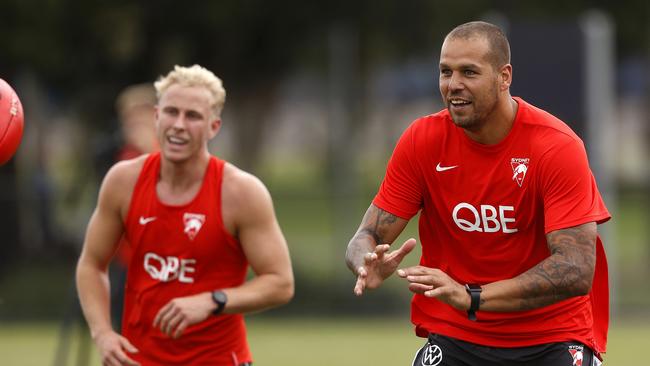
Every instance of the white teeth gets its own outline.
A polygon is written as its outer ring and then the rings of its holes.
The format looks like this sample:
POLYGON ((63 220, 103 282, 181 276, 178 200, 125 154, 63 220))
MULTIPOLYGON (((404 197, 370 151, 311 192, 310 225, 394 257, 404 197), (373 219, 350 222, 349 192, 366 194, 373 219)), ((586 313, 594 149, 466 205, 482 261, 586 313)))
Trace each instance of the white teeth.
POLYGON ((470 102, 462 100, 450 100, 450 103, 453 105, 462 105, 469 104, 470 102))
POLYGON ((168 139, 169 142, 176 144, 182 144, 186 142, 185 140, 177 137, 171 136, 169 136, 168 139))

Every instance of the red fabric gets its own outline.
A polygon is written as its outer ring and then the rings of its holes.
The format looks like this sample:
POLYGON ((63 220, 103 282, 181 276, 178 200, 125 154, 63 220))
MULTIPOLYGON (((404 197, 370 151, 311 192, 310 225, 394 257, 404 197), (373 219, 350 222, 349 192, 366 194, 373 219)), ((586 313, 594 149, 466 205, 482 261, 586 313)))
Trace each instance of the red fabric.
MULTIPOLYGON (((131 247, 126 239, 123 236, 120 240, 116 254, 116 258, 119 262, 122 267, 126 268, 130 262, 132 254, 131 247)), ((117 152, 116 161, 126 160, 135 158, 143 154, 139 149, 132 145, 125 145, 117 152)))
POLYGON ((119 242, 115 257, 121 266, 126 269, 131 260, 132 256, 132 252, 131 247, 128 241, 127 241, 123 235, 119 242))
POLYGON ((142 155, 144 153, 141 151, 135 146, 127 144, 128 145, 125 145, 117 152, 116 161, 119 161, 132 159, 142 155))
MULTIPOLYGON (((549 256, 545 233, 593 221, 601 223, 610 218, 590 170, 582 142, 564 122, 516 97, 519 107, 513 127, 506 138, 496 145, 482 145, 468 138, 462 129, 455 126, 446 110, 416 120, 402 135, 389 162, 385 178, 373 202, 377 206, 402 218, 409 219, 421 210, 419 229, 422 251, 421 265, 443 270, 458 282, 484 284, 517 276, 549 256)), ((429 331, 480 344, 501 347, 516 347, 566 340, 578 340, 601 352, 605 350, 608 315, 608 299, 600 295, 607 290, 605 251, 599 250, 592 295, 572 298, 540 309, 509 313, 478 311, 479 322, 469 321, 465 313, 437 300, 415 295, 412 302, 412 319, 420 336, 429 331)))
POLYGON ((154 153, 147 158, 135 187, 125 225, 127 239, 132 245, 133 255, 129 266, 125 296, 125 314, 123 318, 123 334, 140 350, 132 357, 144 365, 230 365, 251 361, 251 356, 247 342, 244 322, 242 314, 221 314, 189 327, 179 339, 173 340, 152 326, 155 315, 172 298, 191 295, 211 290, 238 286, 244 283, 248 264, 239 242, 227 232, 222 221, 221 206, 221 191, 224 162, 214 157, 209 162, 201 189, 197 195, 190 203, 180 206, 171 206, 163 203, 157 198, 156 185, 160 170, 160 153, 154 153))
POLYGON ((607 338, 607 334, 609 323, 609 316, 610 312, 609 303, 609 289, 608 266, 602 241, 598 237, 596 252, 596 265, 594 278, 592 287, 591 296, 592 305, 594 316, 594 336, 595 348, 600 353, 606 352, 607 338))

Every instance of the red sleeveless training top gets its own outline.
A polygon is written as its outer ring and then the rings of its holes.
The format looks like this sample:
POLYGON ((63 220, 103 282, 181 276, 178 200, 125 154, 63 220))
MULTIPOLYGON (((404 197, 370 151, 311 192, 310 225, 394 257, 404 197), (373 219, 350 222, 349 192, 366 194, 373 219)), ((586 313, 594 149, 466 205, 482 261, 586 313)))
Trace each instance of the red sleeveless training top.
POLYGON ((125 224, 126 237, 132 247, 133 255, 128 269, 123 322, 123 335, 140 350, 132 357, 144 366, 155 365, 234 365, 251 361, 251 356, 247 342, 244 322, 242 314, 221 314, 189 327, 179 339, 172 339, 153 326, 154 317, 160 309, 172 299, 211 290, 238 286, 245 281, 248 264, 239 242, 225 230, 221 212, 221 188, 225 162, 215 157, 211 157, 199 192, 191 202, 178 206, 167 205, 158 199, 156 187, 160 171, 160 153, 153 153, 146 160, 135 186, 125 224))

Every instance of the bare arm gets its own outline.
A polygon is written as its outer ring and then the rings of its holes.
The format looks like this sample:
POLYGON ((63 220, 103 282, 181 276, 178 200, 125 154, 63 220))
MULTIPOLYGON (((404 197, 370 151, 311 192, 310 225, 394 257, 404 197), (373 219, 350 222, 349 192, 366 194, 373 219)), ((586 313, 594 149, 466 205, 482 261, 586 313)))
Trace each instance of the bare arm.
POLYGON ((388 277, 393 273, 402 260, 415 246, 415 240, 410 239, 396 251, 387 254, 390 246, 408 224, 408 220, 402 219, 371 204, 363 218, 360 226, 348 245, 346 253, 346 263, 349 269, 358 277, 354 292, 360 296, 365 288, 376 288, 388 277))
MULTIPOLYGON (((529 270, 513 278, 482 285, 481 301, 479 309, 484 311, 507 312, 534 309, 558 302, 571 297, 585 295, 590 291, 595 268, 595 245, 597 233, 596 223, 591 222, 579 226, 553 231, 547 235, 547 242, 551 255, 529 270)), ((400 276, 408 280, 411 291, 436 298, 462 310, 469 309, 471 300, 464 288, 464 284, 460 284, 438 269, 417 266, 397 271, 400 276)))
POLYGON ((399 235, 407 225, 408 221, 400 218, 372 204, 367 210, 358 229, 348 245, 346 253, 346 263, 349 269, 356 275, 357 271, 364 263, 363 259, 366 254, 374 251, 376 246, 382 244, 391 244, 399 235))
MULTIPOLYGON (((222 201, 222 211, 225 224, 239 240, 248 261, 255 274, 254 278, 237 287, 221 289, 228 298, 223 313, 246 313, 259 311, 287 303, 294 295, 294 279, 287 244, 276 219, 270 194, 262 183, 255 177, 227 164, 224 174, 222 201)), ((193 295, 173 299, 161 308, 154 320, 154 327, 159 327, 161 331, 175 338, 179 338, 188 326, 203 321, 217 308, 209 291, 193 295)))
POLYGON ((258 311, 287 303, 293 297, 294 289, 294 280, 288 248, 286 242, 276 218, 271 197, 265 186, 256 178, 246 173, 239 171, 236 175, 234 183, 238 189, 233 194, 232 206, 225 207, 228 202, 224 201, 224 211, 237 207, 237 211, 234 215, 237 236, 241 244, 247 259, 256 276, 239 287, 224 289, 229 299, 223 312, 230 313, 244 313, 258 311))
POLYGON ((501 281, 483 286, 484 291, 480 307, 481 310, 498 311, 512 311, 534 309, 558 302, 571 297, 585 295, 590 291, 595 268, 597 225, 593 221, 579 226, 554 231, 547 234, 547 242, 551 255, 547 258, 526 272, 510 280, 501 281))
POLYGON ((123 349, 133 352, 138 351, 126 339, 116 334, 111 327, 109 304, 109 294, 108 265, 116 249, 123 231, 122 218, 122 205, 124 201, 126 179, 124 162, 109 171, 101 187, 97 206, 89 222, 82 251, 77 265, 76 280, 81 306, 93 338, 99 349, 104 364, 121 364, 132 365, 136 364, 125 355, 123 349))

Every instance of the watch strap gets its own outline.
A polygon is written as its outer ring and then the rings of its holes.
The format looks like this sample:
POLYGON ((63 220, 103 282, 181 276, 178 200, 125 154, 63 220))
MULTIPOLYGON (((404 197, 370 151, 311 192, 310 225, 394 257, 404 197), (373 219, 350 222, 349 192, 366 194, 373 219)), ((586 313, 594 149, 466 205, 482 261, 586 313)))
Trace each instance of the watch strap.
POLYGON ((465 288, 468 294, 470 295, 471 299, 470 307, 467 312, 469 320, 473 321, 477 321, 476 312, 479 308, 480 304, 480 297, 482 290, 481 286, 476 284, 465 284, 465 288))
POLYGON ((224 309, 227 301, 227 297, 225 293, 221 290, 214 290, 216 291, 212 291, 211 296, 213 301, 217 306, 217 308, 211 313, 214 315, 218 315, 223 312, 224 309))

